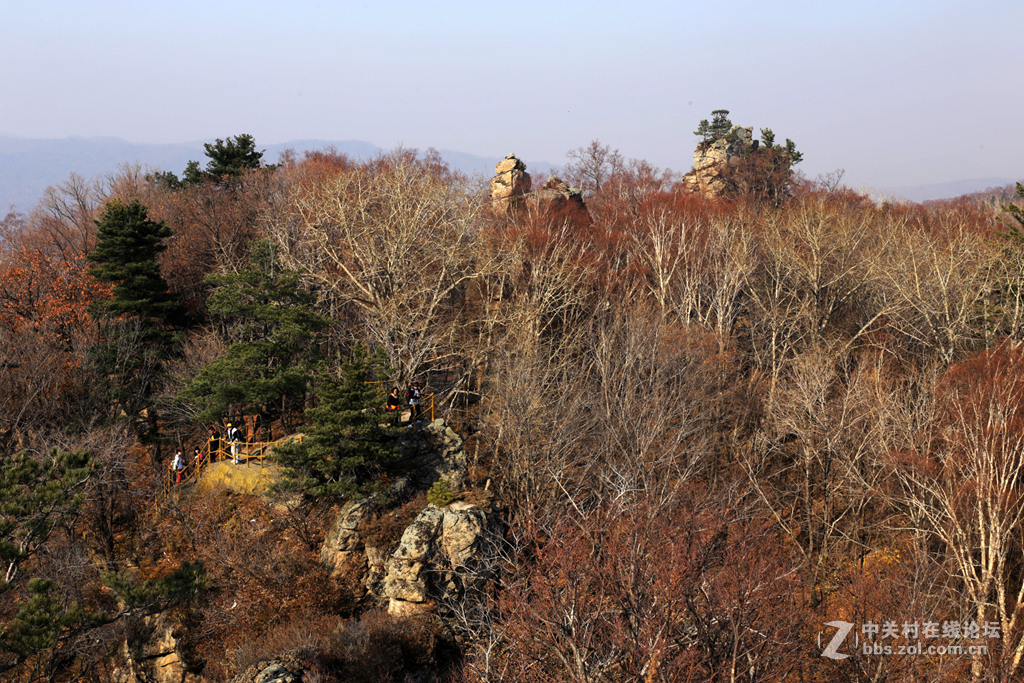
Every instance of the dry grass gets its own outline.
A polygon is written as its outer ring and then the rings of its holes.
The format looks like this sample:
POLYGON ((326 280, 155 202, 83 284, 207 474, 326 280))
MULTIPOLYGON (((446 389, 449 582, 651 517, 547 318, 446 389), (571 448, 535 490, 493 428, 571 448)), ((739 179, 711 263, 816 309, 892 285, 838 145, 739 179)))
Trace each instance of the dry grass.
POLYGON ((209 465, 204 471, 199 483, 199 487, 204 490, 213 490, 219 488, 225 488, 235 492, 258 495, 266 492, 270 486, 282 479, 283 474, 277 465, 266 463, 262 468, 256 463, 234 465, 231 461, 220 461, 209 465))
POLYGON ((354 620, 344 620, 332 615, 298 615, 287 622, 274 626, 261 636, 236 646, 229 651, 228 658, 234 671, 240 672, 273 658, 299 660, 312 675, 315 681, 407 681, 406 673, 414 671, 436 669, 439 640, 437 624, 429 618, 398 619, 380 611, 371 611, 354 620))

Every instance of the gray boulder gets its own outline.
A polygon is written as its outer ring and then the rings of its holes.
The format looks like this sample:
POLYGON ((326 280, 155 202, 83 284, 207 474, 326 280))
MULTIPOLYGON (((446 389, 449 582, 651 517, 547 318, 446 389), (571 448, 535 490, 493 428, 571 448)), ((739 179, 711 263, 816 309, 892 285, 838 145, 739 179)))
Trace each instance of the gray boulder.
POLYGON ((455 502, 442 509, 431 506, 425 508, 404 533, 398 547, 387 562, 384 583, 384 594, 389 600, 388 611, 398 616, 432 609, 437 601, 452 597, 464 587, 467 580, 475 581, 478 575, 475 571, 486 537, 489 532, 487 513, 482 509, 469 503, 455 502))

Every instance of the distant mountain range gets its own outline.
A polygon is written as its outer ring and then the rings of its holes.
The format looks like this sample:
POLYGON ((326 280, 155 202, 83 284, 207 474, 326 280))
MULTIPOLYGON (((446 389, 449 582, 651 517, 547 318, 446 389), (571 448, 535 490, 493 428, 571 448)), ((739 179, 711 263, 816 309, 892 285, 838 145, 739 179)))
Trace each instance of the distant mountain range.
POLYGON ((867 194, 877 201, 894 200, 903 200, 915 202, 922 202, 932 200, 960 197, 964 195, 981 193, 987 190, 996 190, 1015 183, 1019 179, 1000 177, 987 177, 916 186, 907 186, 884 188, 871 188, 867 194))
MULTIPOLYGON (((115 172, 124 163, 135 163, 180 175, 190 160, 198 160, 205 166, 203 142, 168 144, 152 144, 134 143, 111 137, 74 137, 59 139, 28 139, 0 135, 0 218, 11 209, 27 213, 38 203, 47 187, 59 185, 74 173, 89 179, 115 172)), ((298 153, 331 148, 356 159, 369 159, 385 150, 371 143, 355 140, 296 140, 278 144, 258 147, 265 150, 264 160, 273 164, 287 148, 298 153)), ((438 150, 451 167, 468 174, 479 174, 490 178, 500 157, 487 157, 449 150, 438 150)), ((557 168, 551 163, 529 163, 531 173, 542 178, 557 168)))
MULTIPOLYGON (((181 174, 188 161, 197 160, 205 164, 203 142, 168 144, 133 143, 114 137, 74 137, 59 139, 29 139, 0 135, 0 218, 10 209, 28 213, 38 202, 47 187, 58 185, 75 173, 88 179, 115 172, 121 164, 132 163, 181 174)), ((904 200, 917 202, 961 196, 1014 183, 1018 179, 989 177, 926 185, 862 189, 876 200, 904 200)), ((369 142, 354 140, 297 140, 265 146, 265 160, 273 164, 287 148, 299 153, 330 148, 357 159, 369 159, 385 150, 369 142)), ((450 150, 440 150, 442 157, 454 168, 465 173, 491 176, 500 157, 487 157, 450 150)), ((558 169, 552 163, 527 161, 530 172, 539 180, 558 169)))

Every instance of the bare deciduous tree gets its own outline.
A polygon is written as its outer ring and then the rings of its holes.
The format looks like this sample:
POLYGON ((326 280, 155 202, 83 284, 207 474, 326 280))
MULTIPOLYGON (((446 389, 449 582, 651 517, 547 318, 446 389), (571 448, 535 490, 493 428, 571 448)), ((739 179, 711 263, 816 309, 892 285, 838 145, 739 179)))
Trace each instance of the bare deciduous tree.
POLYGON ((290 187, 285 211, 270 218, 266 227, 280 246, 287 265, 302 272, 323 294, 335 317, 356 313, 367 336, 385 350, 400 379, 407 380, 426 369, 443 367, 451 358, 455 325, 462 320, 462 303, 467 283, 490 272, 488 264, 480 262, 480 254, 474 250, 475 220, 483 203, 467 192, 466 184, 409 154, 398 152, 368 166, 340 172, 290 187))
POLYGON ((766 368, 774 385, 785 363, 801 350, 841 340, 846 346, 852 346, 892 308, 875 284, 882 276, 885 264, 880 257, 890 245, 890 238, 871 221, 870 215, 852 214, 824 198, 812 197, 767 217, 760 224, 758 239, 760 268, 751 272, 746 290, 750 297, 754 314, 751 331, 754 336, 754 353, 759 365, 766 368))
MULTIPOLYGON (((952 367, 939 385, 935 419, 912 450, 894 454, 891 471, 901 485, 901 500, 909 519, 917 521, 919 532, 941 541, 950 564, 974 611, 974 619, 980 624, 999 623, 1004 670, 1013 677, 1020 670, 1024 649, 1024 584, 1018 570, 1024 560, 1024 408, 1024 348, 1017 344, 1006 344, 952 367)), ((986 672, 976 658, 972 672, 975 680, 983 680, 986 672)))
POLYGON ((949 364, 973 343, 984 337, 984 303, 992 288, 996 254, 991 245, 952 213, 935 229, 928 230, 907 222, 891 222, 897 248, 892 249, 883 272, 886 279, 886 290, 894 307, 891 325, 914 344, 935 353, 943 363, 949 364))
POLYGON ((884 475, 879 444, 886 443, 885 368, 867 361, 852 372, 843 370, 846 359, 820 349, 811 349, 787 363, 787 371, 765 408, 766 418, 762 430, 740 459, 752 487, 803 558, 808 601, 813 604, 821 599, 823 584, 841 563, 870 549, 882 532, 878 522, 867 524, 866 519, 877 501, 872 497, 884 475))
POLYGON ((610 177, 621 171, 625 162, 618 150, 613 150, 607 145, 602 145, 600 141, 595 139, 586 146, 571 150, 566 154, 570 162, 565 169, 566 178, 571 183, 578 186, 587 194, 596 194, 601 192, 602 186, 610 177))

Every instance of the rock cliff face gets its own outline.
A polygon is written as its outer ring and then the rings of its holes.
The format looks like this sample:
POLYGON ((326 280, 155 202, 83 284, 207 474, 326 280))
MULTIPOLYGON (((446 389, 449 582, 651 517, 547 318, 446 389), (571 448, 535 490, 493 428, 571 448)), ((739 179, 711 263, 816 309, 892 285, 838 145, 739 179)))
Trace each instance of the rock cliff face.
POLYGON ((694 170, 684 176, 682 180, 682 189, 712 197, 722 196, 728 189, 724 176, 730 168, 735 168, 754 145, 752 127, 733 126, 726 136, 708 145, 699 145, 694 153, 694 170))
POLYGON ((388 613, 401 616, 432 609, 434 601, 453 598, 486 577, 485 559, 482 555, 490 526, 487 514, 478 506, 456 501, 442 509, 431 506, 423 510, 405 531, 398 547, 387 561, 383 592, 388 599, 388 613))
POLYGON ((187 683, 198 678, 186 674, 184 664, 181 660, 177 650, 177 641, 171 624, 163 614, 142 618, 134 629, 134 636, 122 646, 122 662, 113 675, 113 680, 117 683, 187 683))
POLYGON ((532 211, 549 215, 553 215, 557 213, 584 219, 589 221, 589 213, 586 207, 579 189, 573 188, 557 177, 551 177, 545 183, 540 190, 527 194, 524 199, 525 205, 532 211))
POLYGON ((348 501, 340 511, 321 548, 320 555, 322 564, 330 569, 332 578, 337 578, 346 571, 354 556, 362 552, 364 547, 359 533, 358 528, 364 517, 372 508, 370 501, 348 501))
POLYGON ((462 448, 463 440, 441 418, 421 428, 419 432, 408 437, 399 447, 408 454, 417 453, 407 474, 398 478, 383 492, 358 501, 350 501, 342 507, 321 548, 321 562, 329 569, 334 577, 351 570, 350 564, 354 559, 361 563, 364 552, 369 556, 371 573, 384 564, 378 548, 367 549, 359 532, 359 527, 367 515, 379 512, 391 501, 405 499, 416 491, 424 491, 441 478, 456 490, 464 484, 467 470, 467 457, 462 448))
POLYGON ((386 602, 390 613, 400 615, 432 610, 437 600, 453 597, 478 580, 484 560, 482 556, 497 526, 496 521, 482 508, 466 502, 455 502, 442 508, 431 505, 422 510, 405 529, 398 544, 386 547, 364 538, 361 529, 369 515, 387 513, 388 501, 404 499, 442 479, 454 490, 462 488, 466 479, 467 459, 461 438, 440 419, 424 427, 416 437, 411 437, 405 446, 421 450, 408 475, 399 479, 385 492, 360 501, 350 501, 343 506, 321 549, 321 560, 335 578, 357 571, 368 594, 386 602))

